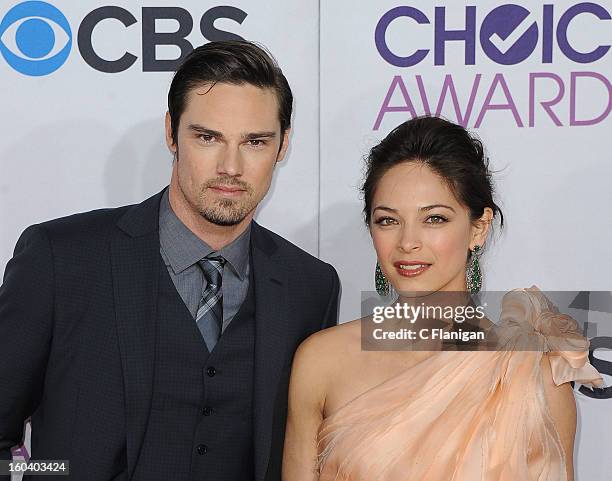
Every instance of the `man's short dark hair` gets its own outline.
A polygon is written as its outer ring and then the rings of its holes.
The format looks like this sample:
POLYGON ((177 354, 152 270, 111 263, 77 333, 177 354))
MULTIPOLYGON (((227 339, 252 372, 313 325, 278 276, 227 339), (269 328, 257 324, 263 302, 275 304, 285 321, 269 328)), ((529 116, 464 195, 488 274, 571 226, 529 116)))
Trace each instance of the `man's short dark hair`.
POLYGON ((290 126, 292 110, 293 96, 288 82, 274 58, 264 49, 249 41, 237 40, 210 42, 195 49, 187 56, 174 75, 168 95, 168 108, 171 120, 171 126, 173 142, 177 144, 180 118, 186 107, 186 98, 191 90, 208 84, 225 83, 237 85, 248 84, 261 88, 271 88, 276 92, 279 108, 279 117, 281 129, 281 137, 290 126))

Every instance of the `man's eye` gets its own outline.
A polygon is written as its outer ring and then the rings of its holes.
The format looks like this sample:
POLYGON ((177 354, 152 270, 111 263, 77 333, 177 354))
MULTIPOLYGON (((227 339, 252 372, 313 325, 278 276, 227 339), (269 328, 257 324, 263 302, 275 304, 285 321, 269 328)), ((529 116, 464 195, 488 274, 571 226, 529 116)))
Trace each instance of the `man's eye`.
POLYGON ((214 141, 214 136, 206 134, 201 134, 197 137, 205 143, 210 143, 214 141))
POLYGON ((260 147, 264 145, 265 145, 266 142, 264 140, 260 139, 250 139, 248 142, 249 145, 253 147, 260 147))
POLYGON ((439 224, 447 222, 448 219, 440 215, 432 215, 427 218, 426 222, 432 224, 439 224))

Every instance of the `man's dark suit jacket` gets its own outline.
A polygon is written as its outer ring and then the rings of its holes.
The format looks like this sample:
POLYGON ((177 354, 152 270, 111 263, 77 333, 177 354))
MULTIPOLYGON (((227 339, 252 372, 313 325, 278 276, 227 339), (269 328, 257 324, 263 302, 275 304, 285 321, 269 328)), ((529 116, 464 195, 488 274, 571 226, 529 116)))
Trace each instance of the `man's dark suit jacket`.
MULTIPOLYGON (((149 416, 153 382, 157 287, 160 257, 158 222, 160 193, 137 205, 90 212, 31 226, 20 237, 0 288, 0 459, 10 459, 10 447, 22 443, 24 420, 32 418, 32 459, 69 459, 71 476, 44 477, 48 479, 103 481, 130 479, 137 463, 149 416)), ((256 297, 253 413, 255 480, 279 481, 287 410, 287 393, 292 357, 299 343, 309 334, 336 324, 339 281, 335 269, 254 222, 251 235, 256 297)))

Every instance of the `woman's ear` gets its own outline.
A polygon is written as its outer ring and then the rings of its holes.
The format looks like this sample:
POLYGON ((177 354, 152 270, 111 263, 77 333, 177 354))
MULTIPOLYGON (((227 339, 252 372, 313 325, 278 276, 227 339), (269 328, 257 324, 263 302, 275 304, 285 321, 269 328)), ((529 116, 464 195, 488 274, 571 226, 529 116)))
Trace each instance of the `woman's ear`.
POLYGON ((483 247, 485 243, 492 223, 493 217, 493 212, 491 208, 487 207, 483 210, 483 215, 473 223, 471 240, 470 244, 471 248, 476 245, 483 247))

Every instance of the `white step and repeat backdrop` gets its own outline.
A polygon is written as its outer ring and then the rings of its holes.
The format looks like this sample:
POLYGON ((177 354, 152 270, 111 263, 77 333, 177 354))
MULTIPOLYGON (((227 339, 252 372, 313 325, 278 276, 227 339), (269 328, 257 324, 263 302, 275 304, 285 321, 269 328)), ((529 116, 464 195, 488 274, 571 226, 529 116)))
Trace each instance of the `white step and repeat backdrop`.
MULTIPOLYGON (((169 178, 171 158, 162 139, 167 90, 177 58, 203 42, 236 36, 264 43, 276 56, 291 84, 296 98, 293 135, 288 159, 279 165, 270 194, 258 212, 257 220, 338 268, 343 287, 341 321, 359 317, 361 291, 373 289, 374 251, 362 221, 359 194, 363 160, 369 148, 400 122, 421 113, 435 113, 459 122, 476 132, 487 146, 507 224, 489 246, 484 258, 485 289, 500 290, 535 284, 543 290, 612 290, 612 193, 611 112, 612 104, 612 1, 516 1, 512 4, 489 0, 424 2, 316 0, 252 2, 95 0, 35 2, 0 1, 0 91, 2 95, 0 150, 0 273, 4 270, 20 231, 32 223, 76 212, 137 202, 165 187, 169 178)), ((577 456, 578 481, 612 480, 612 460, 603 456, 612 449, 612 399, 593 399, 576 390, 580 413, 577 456)), ((612 361, 609 351, 602 350, 596 357, 612 361)), ((612 364, 604 364, 604 373, 612 375, 612 364)))

